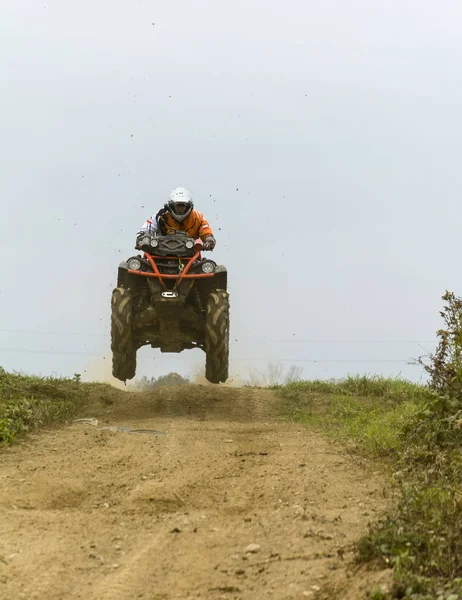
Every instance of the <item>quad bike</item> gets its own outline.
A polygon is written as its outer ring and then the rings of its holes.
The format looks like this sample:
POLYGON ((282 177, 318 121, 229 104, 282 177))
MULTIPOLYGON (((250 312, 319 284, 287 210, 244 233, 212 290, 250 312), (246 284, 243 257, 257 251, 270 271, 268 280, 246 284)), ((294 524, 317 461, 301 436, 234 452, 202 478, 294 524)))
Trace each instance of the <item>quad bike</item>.
POLYGON ((117 285, 112 294, 111 333, 111 347, 113 355, 113 376, 122 381, 134 378, 136 371, 136 351, 146 344, 165 352, 180 352, 186 349, 202 348, 206 355, 206 379, 212 383, 226 382, 228 375, 229 349, 229 296, 227 292, 227 268, 201 256, 202 241, 188 237, 186 233, 178 232, 174 235, 160 236, 148 234, 137 245, 145 253, 130 258, 119 265, 117 285))

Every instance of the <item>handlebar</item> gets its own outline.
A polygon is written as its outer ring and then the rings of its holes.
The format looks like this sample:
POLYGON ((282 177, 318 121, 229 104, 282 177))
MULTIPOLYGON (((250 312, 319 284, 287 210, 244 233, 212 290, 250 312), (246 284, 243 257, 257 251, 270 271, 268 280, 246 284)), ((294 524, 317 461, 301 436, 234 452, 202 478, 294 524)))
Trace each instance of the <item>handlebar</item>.
MULTIPOLYGON (((169 236, 157 236, 147 233, 141 233, 143 234, 138 234, 135 246, 135 249, 139 250, 143 250, 152 253, 159 244, 159 239, 169 236), (153 244, 154 239, 158 243, 153 244)), ((194 241, 194 245, 187 249, 197 252, 206 251, 210 251, 214 248, 209 248, 207 243, 205 243, 199 238, 194 241)), ((181 237, 188 237, 186 236, 178 236, 181 237)), ((186 239, 192 239, 191 237, 186 239)))

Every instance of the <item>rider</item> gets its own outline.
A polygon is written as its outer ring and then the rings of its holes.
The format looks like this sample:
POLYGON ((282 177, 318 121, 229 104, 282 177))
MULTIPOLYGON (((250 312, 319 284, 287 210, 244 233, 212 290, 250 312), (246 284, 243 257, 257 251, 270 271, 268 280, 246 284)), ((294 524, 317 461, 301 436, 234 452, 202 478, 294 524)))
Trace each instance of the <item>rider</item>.
POLYGON ((194 210, 193 200, 189 191, 184 188, 179 187, 174 189, 171 193, 168 201, 163 208, 158 211, 156 215, 146 220, 144 224, 137 235, 137 247, 142 237, 147 233, 165 235, 173 234, 177 231, 184 231, 191 237, 195 239, 199 238, 204 242, 203 250, 213 250, 216 244, 211 227, 201 212, 194 210))

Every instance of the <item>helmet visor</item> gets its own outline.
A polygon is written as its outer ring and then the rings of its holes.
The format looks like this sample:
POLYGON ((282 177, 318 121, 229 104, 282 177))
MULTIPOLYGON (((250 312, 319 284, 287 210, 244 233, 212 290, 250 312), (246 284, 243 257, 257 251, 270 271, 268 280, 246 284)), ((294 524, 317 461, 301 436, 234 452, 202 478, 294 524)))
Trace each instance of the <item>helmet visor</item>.
POLYGON ((189 203, 178 202, 174 202, 172 208, 173 208, 175 213, 181 215, 182 215, 186 213, 190 207, 189 203))

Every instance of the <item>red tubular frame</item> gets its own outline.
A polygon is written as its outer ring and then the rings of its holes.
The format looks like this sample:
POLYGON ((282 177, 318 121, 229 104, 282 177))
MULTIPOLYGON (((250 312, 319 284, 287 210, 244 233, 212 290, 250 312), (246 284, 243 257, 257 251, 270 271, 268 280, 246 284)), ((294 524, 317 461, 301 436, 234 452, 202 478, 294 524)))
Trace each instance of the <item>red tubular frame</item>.
MULTIPOLYGON (((183 279, 209 278, 214 276, 214 273, 207 274, 203 273, 199 274, 188 274, 189 271, 192 265, 200 256, 200 252, 196 252, 192 258, 188 262, 186 266, 180 274, 181 275, 160 274, 160 273, 153 257, 147 253, 144 254, 144 258, 147 258, 154 272, 153 273, 149 273, 141 271, 128 269, 129 273, 147 277, 153 277, 159 279, 164 289, 167 289, 163 280, 164 279, 178 279, 173 289, 176 289, 183 279)), ((157 258, 179 260, 179 257, 169 256, 162 257, 158 256, 157 258)))

